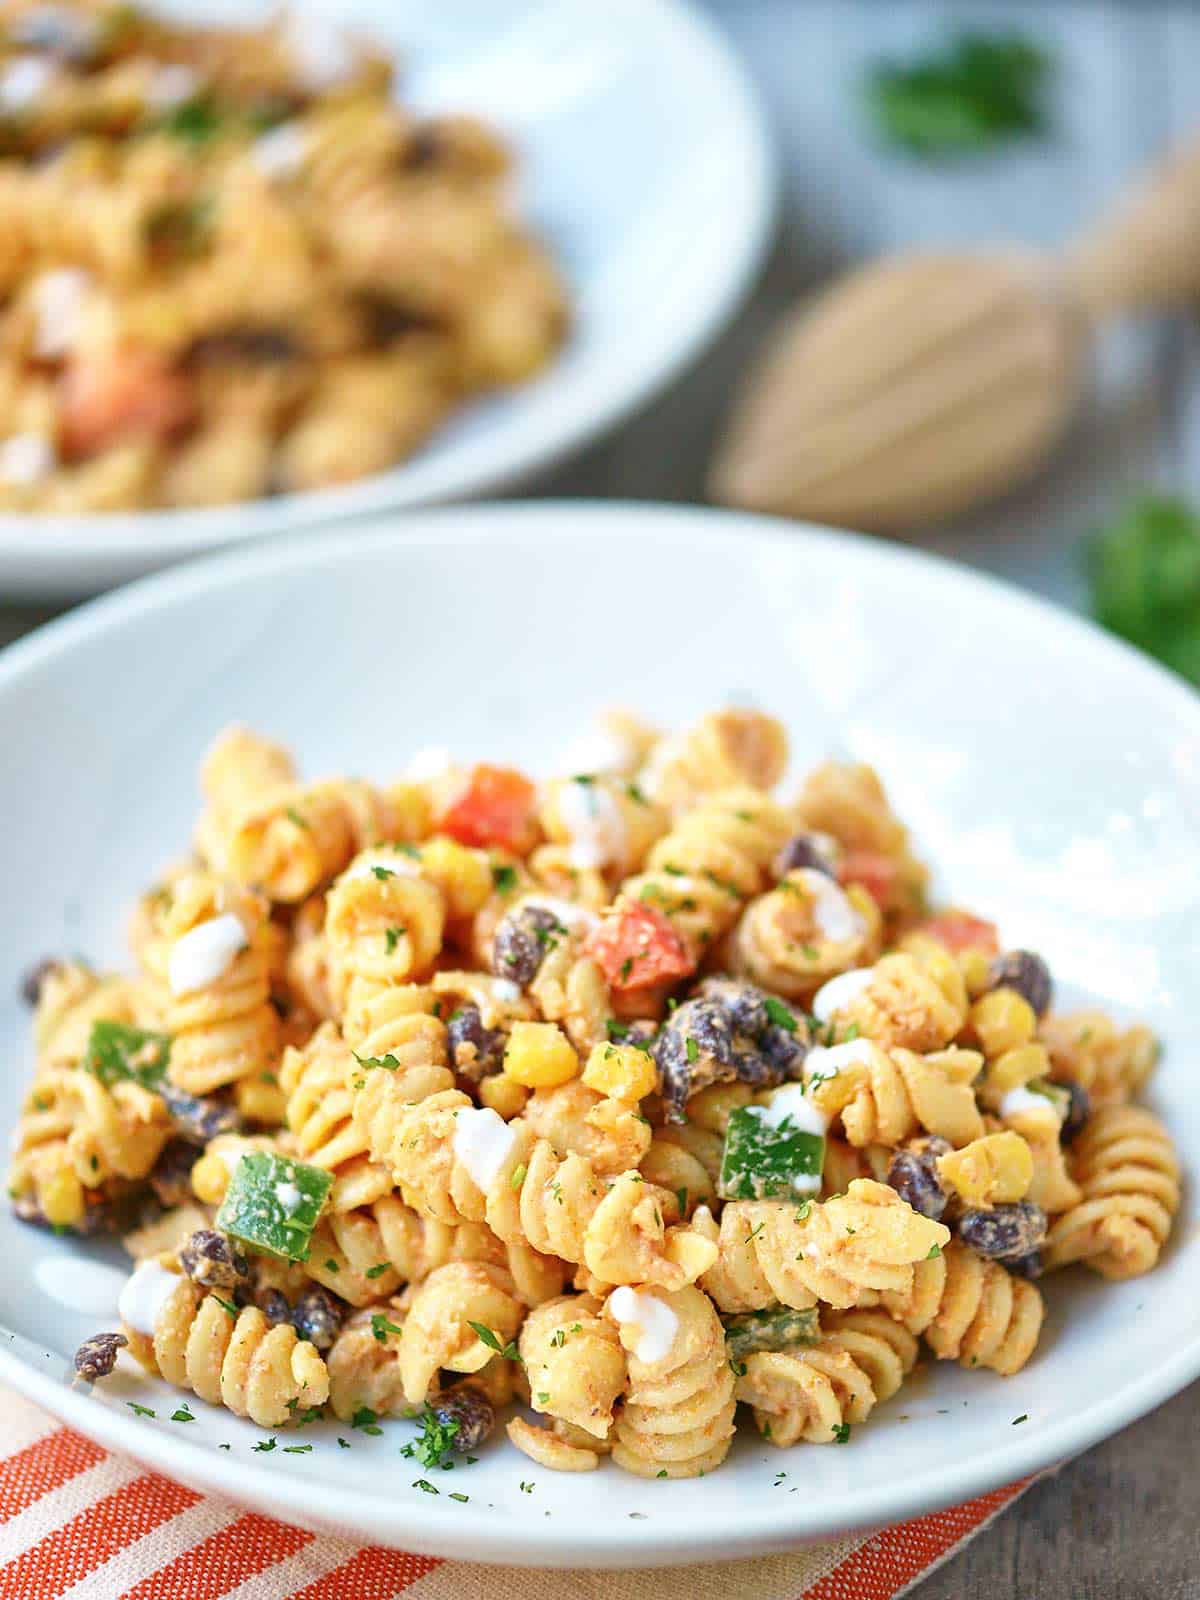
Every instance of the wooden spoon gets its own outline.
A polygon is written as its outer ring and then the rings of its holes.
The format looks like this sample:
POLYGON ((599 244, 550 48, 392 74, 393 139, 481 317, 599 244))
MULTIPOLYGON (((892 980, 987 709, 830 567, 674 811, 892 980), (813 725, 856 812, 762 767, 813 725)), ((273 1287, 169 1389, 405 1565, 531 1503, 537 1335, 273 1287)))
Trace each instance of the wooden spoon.
POLYGON ((902 533, 964 509, 1020 483, 1036 469, 1064 432, 1081 399, 1093 341, 1102 322, 1130 314, 1173 309, 1200 296, 1200 141, 1143 179, 1107 221, 1056 257, 1029 250, 917 253, 882 259, 856 271, 785 318, 737 398, 709 478, 713 497, 727 503, 873 530, 902 533))

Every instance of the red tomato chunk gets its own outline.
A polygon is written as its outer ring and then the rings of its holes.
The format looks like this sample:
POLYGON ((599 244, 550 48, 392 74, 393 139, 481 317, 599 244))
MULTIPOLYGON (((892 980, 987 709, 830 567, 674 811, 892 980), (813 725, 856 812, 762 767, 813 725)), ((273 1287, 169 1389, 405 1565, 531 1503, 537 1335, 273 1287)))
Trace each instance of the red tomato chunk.
POLYGON ((503 847, 519 855, 525 855, 537 841, 536 791, 529 779, 514 769, 481 764, 472 769, 465 785, 452 800, 439 820, 439 829, 465 845, 478 848, 503 847))
POLYGON ((620 994, 676 982, 692 973, 696 967, 682 939, 665 915, 644 901, 636 900, 621 903, 601 921, 585 942, 584 952, 597 961, 613 991, 620 994))

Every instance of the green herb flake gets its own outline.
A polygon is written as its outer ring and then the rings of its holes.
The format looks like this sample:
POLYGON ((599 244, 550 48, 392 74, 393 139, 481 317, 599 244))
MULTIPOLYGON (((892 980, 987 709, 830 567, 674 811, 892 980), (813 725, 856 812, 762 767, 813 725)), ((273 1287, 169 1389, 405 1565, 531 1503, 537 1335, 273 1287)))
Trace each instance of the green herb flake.
POLYGON ((313 1450, 313 1446, 310 1442, 303 1444, 296 1444, 283 1447, 283 1453, 309 1453, 313 1450))
POLYGON ((423 1477, 413 1481, 412 1487, 418 1488, 427 1493, 436 1495, 441 1492, 430 1482, 423 1477))
POLYGON ((156 1419, 156 1412, 152 1409, 135 1402, 126 1401, 126 1405, 138 1416, 142 1416, 156 1419))
POLYGON ((357 1429, 372 1435, 380 1435, 384 1431, 378 1425, 378 1416, 370 1407, 360 1407, 355 1411, 351 1420, 352 1429, 357 1429))
POLYGON ((100 1020, 92 1024, 83 1063, 84 1068, 107 1086, 120 1082, 135 1082, 150 1090, 156 1089, 162 1082, 170 1056, 171 1036, 145 1030, 116 1021, 100 1020))
POLYGON ((925 1259, 930 1260, 935 1259, 942 1255, 942 1247, 938 1244, 934 1242, 931 1246, 925 1259))
POLYGON ((466 1494, 461 1492, 450 1492, 449 1497, 453 1500, 460 1503, 468 1503, 470 1497, 466 1494))
POLYGON ((685 1043, 686 1055, 688 1062, 694 1064, 699 1060, 700 1051, 695 1037, 688 1036, 685 1043))
POLYGON ((253 1447, 254 1452, 266 1453, 274 1451, 277 1445, 277 1439, 273 1437, 266 1440, 257 1442, 253 1447))
POLYGON ((517 887, 518 877, 515 867, 507 864, 499 865, 494 864, 491 869, 493 885, 496 891, 503 896, 511 894, 517 887))
POLYGON ((233 1303, 227 1300, 213 1292, 212 1297, 221 1307, 231 1319, 236 1320, 239 1314, 238 1307, 233 1303))
POLYGON ((784 1003, 774 996, 768 995, 764 997, 766 1012, 769 1020, 772 1024, 783 1028, 787 1031, 793 1033, 797 1031, 798 1025, 795 1015, 784 1003))
POLYGON ((1022 1414, 1015 1418, 1012 1423, 1013 1426, 1021 1424, 1028 1420, 1028 1414, 1022 1414))
POLYGON ((505 1359, 520 1360, 519 1352, 515 1343, 510 1340, 507 1344, 503 1344, 493 1330, 478 1322, 468 1321, 468 1326, 474 1331, 481 1342, 505 1359))
POLYGON ((834 1426, 833 1431, 833 1436, 836 1443, 843 1444, 849 1441, 851 1434, 851 1426, 847 1423, 843 1422, 834 1426))
POLYGON ((822 1136, 797 1128, 789 1115, 776 1123, 767 1120, 759 1106, 746 1106, 733 1111, 727 1125, 718 1185, 721 1198, 749 1200, 790 1197, 817 1190, 824 1162, 825 1142, 822 1136))
POLYGON ((388 1053, 381 1057, 362 1057, 353 1052, 359 1065, 366 1069, 380 1069, 390 1071, 400 1070, 400 1062, 394 1054, 388 1053))
POLYGON ((369 1280, 373 1280, 381 1276, 389 1270, 389 1263, 385 1261, 376 1264, 366 1270, 365 1277, 369 1280))
POLYGON ((337 1438, 337 1443, 340 1448, 347 1449, 352 1448, 351 1443, 339 1435, 337 1438))
POLYGON ((399 1334, 403 1331, 400 1326, 390 1321, 384 1312, 376 1312, 370 1317, 372 1336, 381 1343, 385 1343, 389 1334, 399 1334))
POLYGON ((409 1459, 416 1459, 427 1468, 454 1465, 444 1460, 451 1452, 461 1428, 461 1422, 457 1417, 443 1423, 431 1408, 426 1406, 420 1418, 421 1435, 402 1446, 400 1454, 409 1459))
POLYGON ((514 1191, 520 1189, 524 1181, 527 1174, 527 1167, 525 1163, 519 1163, 513 1170, 509 1178, 510 1186, 514 1191))
POLYGON ((293 807, 288 806, 285 811, 285 816, 297 827, 307 831, 311 831, 310 825, 306 819, 293 807))
POLYGON ((1044 48, 1016 30, 997 31, 963 30, 941 46, 912 61, 880 60, 868 71, 864 86, 865 104, 878 133, 887 142, 923 159, 945 159, 974 154, 1011 140, 1045 133, 1049 123, 1046 100, 1054 63, 1044 48))
POLYGON ((389 956, 394 953, 400 940, 406 934, 407 930, 404 926, 393 926, 385 929, 385 940, 386 952, 389 956))
POLYGON ((257 1252, 292 1261, 307 1261, 311 1236, 333 1183, 332 1173, 271 1151, 251 1151, 243 1155, 234 1171, 215 1221, 216 1228, 241 1240, 257 1252))
POLYGON ((522 1492, 531 1494, 535 1487, 534 1482, 520 1481, 520 1489, 522 1492))

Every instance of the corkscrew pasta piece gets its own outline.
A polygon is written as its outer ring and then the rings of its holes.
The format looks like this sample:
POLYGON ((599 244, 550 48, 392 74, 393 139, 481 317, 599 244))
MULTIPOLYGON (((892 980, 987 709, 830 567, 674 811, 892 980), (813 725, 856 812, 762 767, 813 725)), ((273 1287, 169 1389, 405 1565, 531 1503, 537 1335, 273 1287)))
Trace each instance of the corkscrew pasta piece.
MULTIPOLYGON (((675 1198, 648 1184, 634 1171, 607 1182, 582 1155, 557 1156, 550 1142, 539 1138, 518 1118, 506 1125, 493 1112, 475 1109, 466 1095, 450 1089, 413 1104, 387 1105, 385 1114, 366 1115, 373 1158, 388 1166, 405 1200, 425 1215, 444 1222, 483 1221, 506 1243, 522 1237, 538 1252, 583 1266, 602 1283, 659 1283, 673 1288, 695 1279, 713 1260, 714 1249, 690 1230, 671 1225, 677 1205, 675 1198)), ((361 1094, 354 1107, 357 1122, 363 1105, 361 1094)))
POLYGON ((1150 1028, 1139 1023, 1123 1029, 1098 1009, 1046 1016, 1039 1026, 1039 1039, 1048 1051, 1052 1076, 1057 1080, 1080 1084, 1096 1108, 1124 1103, 1138 1094, 1153 1072, 1160 1054, 1158 1041, 1150 1028))
POLYGON ((861 1038, 830 1048, 817 1047, 808 1054, 804 1070, 808 1093, 814 1105, 832 1121, 839 1119, 847 1141, 856 1148, 874 1144, 899 1145, 920 1130, 943 1137, 957 1147, 983 1136, 984 1127, 972 1086, 984 1063, 978 1053, 952 1047, 922 1055, 900 1048, 884 1049, 870 1039, 861 1038))
MULTIPOLYGON (((581 873, 599 873, 614 881, 638 870, 652 845, 668 830, 667 812, 650 800, 639 787, 611 773, 585 773, 551 780, 543 790, 539 816, 549 844, 563 848, 567 867, 581 873)), ((548 860, 544 855, 534 869, 542 876, 547 869, 548 860)), ((609 897, 603 892, 600 905, 609 897)))
POLYGON ((39 1067, 76 1067, 86 1053, 93 1024, 97 1021, 108 1021, 153 1028, 158 1020, 157 998, 152 985, 143 979, 97 973, 80 961, 55 962, 40 980, 33 1024, 33 1036, 39 1067))
POLYGON ((1144 1108, 1115 1104, 1102 1107, 1092 1115, 1072 1149, 1072 1170, 1083 1194, 1080 1203, 1056 1218, 1046 1239, 1044 1253, 1048 1268, 1080 1260, 1107 1278, 1122 1279, 1146 1273, 1156 1264, 1180 1203, 1179 1166, 1172 1142, 1160 1119, 1144 1108))
POLYGON ((869 1179, 853 1179, 845 1194, 797 1206, 787 1201, 731 1202, 725 1205, 718 1224, 703 1207, 691 1224, 719 1247, 716 1264, 703 1275, 702 1285, 723 1312, 756 1311, 778 1303, 801 1310, 822 1301, 838 1309, 869 1302, 876 1293, 889 1290, 903 1296, 911 1291, 915 1266, 949 1241, 949 1228, 917 1213, 888 1186, 869 1179))
POLYGON ((370 850, 358 856, 332 886, 326 900, 325 937, 331 993, 337 1012, 345 1009, 351 983, 357 980, 364 995, 428 974, 441 949, 445 920, 445 903, 436 885, 423 876, 411 858, 383 850, 370 850))
POLYGON ((601 1315, 602 1306, 594 1296, 562 1295, 531 1310, 520 1331, 519 1350, 529 1385, 531 1407, 558 1422, 569 1424, 596 1441, 608 1440, 616 1404, 625 1389, 627 1376, 626 1355, 613 1322, 601 1315))
POLYGON ((290 1421, 293 1411, 322 1406, 330 1394, 326 1363, 311 1342, 300 1340, 290 1322, 271 1325, 262 1311, 251 1305, 231 1316, 216 1294, 202 1294, 190 1281, 180 1276, 179 1284, 160 1305, 150 1334, 123 1325, 132 1353, 148 1371, 212 1404, 219 1404, 265 1428, 278 1428, 290 1421))
POLYGON ((611 1178, 638 1166, 650 1148, 652 1131, 635 1107, 598 1093, 575 1077, 562 1085, 533 1091, 522 1114, 523 1125, 537 1138, 549 1141, 558 1156, 579 1155, 587 1159, 596 1175, 611 1178))
POLYGON ((922 1054, 942 1049, 956 1039, 967 1017, 966 989, 956 964, 942 951, 929 964, 923 965, 911 954, 896 953, 883 956, 873 967, 842 975, 830 981, 813 999, 814 1012, 820 1021, 830 1023, 843 1040, 853 1030, 885 1048, 902 1048, 922 1054))
POLYGON ((350 1422, 365 1409, 379 1417, 405 1413, 409 1408, 404 1396, 399 1360, 398 1338, 390 1329, 402 1329, 405 1315, 401 1300, 393 1298, 379 1301, 374 1307, 355 1311, 344 1322, 326 1358, 329 1378, 329 1398, 332 1411, 340 1421, 350 1422))
POLYGON ((676 817, 722 790, 748 788, 766 792, 774 788, 786 769, 789 751, 786 730, 776 718, 752 709, 732 708, 706 715, 696 725, 678 734, 658 737, 637 774, 639 787, 676 817))
POLYGON ((526 1311, 504 1270, 482 1262, 452 1262, 433 1271, 412 1295, 399 1339, 399 1362, 402 1391, 410 1405, 426 1400, 439 1368, 461 1373, 476 1373, 514 1341, 526 1311), (492 1336, 487 1341, 476 1329, 483 1328, 492 1336))
POLYGON ((389 1169, 390 1137, 411 1104, 453 1089, 454 1077, 447 1063, 447 1027, 435 1013, 440 1004, 429 987, 405 985, 375 993, 353 996, 343 1023, 343 1036, 357 1060, 350 1067, 349 1084, 353 1095, 352 1116, 355 1136, 363 1142, 373 1161, 389 1169))
POLYGON ((642 900, 669 919, 696 963, 735 922, 745 902, 764 888, 770 862, 791 830, 786 811, 758 790, 733 788, 712 795, 684 815, 651 849, 643 872, 622 884, 619 896, 628 901, 642 900))
POLYGON ((1036 1346, 1044 1315, 1044 1301, 1036 1285, 1007 1271, 999 1262, 985 1259, 956 1240, 945 1247, 941 1254, 917 1264, 909 1291, 886 1290, 879 1298, 884 1309, 914 1334, 922 1335, 938 1359, 954 1359, 966 1368, 981 1366, 1009 1376, 1025 1365, 1036 1346))
POLYGON ((164 1027, 173 1036, 168 1071, 172 1084, 190 1094, 205 1095, 225 1086, 273 1072, 278 1058, 279 1020, 269 998, 269 942, 264 905, 255 897, 234 889, 208 873, 199 873, 178 882, 162 922, 162 954, 169 993, 164 1010, 164 1027))
POLYGON ((201 766, 201 785, 206 805, 197 828, 197 848, 217 873, 227 871, 230 840, 243 815, 274 792, 293 786, 299 777, 293 759, 285 748, 245 727, 235 725, 223 730, 209 749, 201 766))
POLYGON ((844 1311, 822 1310, 820 1348, 847 1352, 869 1379, 877 1403, 885 1402, 895 1394, 915 1365, 919 1352, 918 1339, 887 1312, 863 1307, 844 1311))
POLYGON ((912 852, 908 831, 893 812, 878 774, 866 764, 827 762, 808 774, 796 803, 796 817, 801 826, 832 836, 842 848, 839 876, 844 883, 860 883, 872 893, 883 912, 889 933, 896 933, 921 914, 928 871, 912 852))
POLYGON ((605 1313, 617 1322, 628 1357, 628 1380, 624 1402, 616 1418, 612 1459, 624 1470, 643 1477, 691 1478, 713 1470, 724 1460, 733 1439, 735 1406, 733 1374, 727 1359, 724 1330, 709 1298, 692 1284, 672 1292, 643 1293, 617 1289, 605 1304, 605 1313))
POLYGON ((355 1127, 352 1118, 354 1092, 349 1081, 356 1069, 355 1057, 334 1023, 328 1022, 319 1027, 304 1046, 285 1048, 279 1072, 280 1086, 286 1096, 285 1121, 295 1143, 296 1154, 306 1161, 336 1173, 329 1203, 334 1210, 350 1209, 343 1194, 352 1191, 351 1204, 362 1204, 390 1191, 390 1179, 378 1168, 376 1183, 368 1171, 368 1142, 355 1127))
POLYGON ((788 872, 773 889, 749 902, 729 938, 727 950, 730 969, 772 992, 795 1002, 809 998, 827 979, 847 970, 871 964, 878 957, 881 917, 873 897, 857 883, 844 889, 819 869, 801 868, 788 872))
POLYGON ((286 951, 284 973, 288 998, 320 1021, 333 1017, 335 1008, 330 988, 328 951, 325 935, 325 896, 318 893, 305 900, 296 910, 290 925, 290 941, 286 951))

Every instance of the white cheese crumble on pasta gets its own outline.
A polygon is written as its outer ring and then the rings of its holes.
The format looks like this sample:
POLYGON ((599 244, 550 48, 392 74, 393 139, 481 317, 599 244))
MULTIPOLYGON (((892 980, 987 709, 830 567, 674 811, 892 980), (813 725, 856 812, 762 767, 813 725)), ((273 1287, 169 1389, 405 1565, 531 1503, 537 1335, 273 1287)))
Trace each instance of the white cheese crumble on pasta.
POLYGON ((568 855, 571 865, 586 870, 618 865, 624 861, 628 850, 628 833, 620 805, 608 790, 589 782, 576 779, 562 785, 558 798, 559 815, 570 837, 568 855))
POLYGON ((513 1129, 492 1108, 464 1108, 456 1114, 453 1147, 455 1158, 462 1164, 477 1187, 485 1193, 490 1190, 512 1150, 517 1136, 513 1129))
POLYGON ((128 1327, 146 1336, 153 1336, 158 1317, 171 1296, 185 1279, 169 1271, 156 1261, 148 1260, 140 1263, 122 1288, 118 1302, 119 1316, 128 1327))
POLYGON ((197 925, 175 942, 168 959, 168 980, 172 993, 177 996, 194 991, 216 981, 224 974, 234 957, 249 944, 241 920, 233 913, 226 913, 197 925))
POLYGON ((870 985, 874 975, 873 968, 858 968, 841 974, 830 980, 817 991, 812 1003, 812 1013, 818 1022, 829 1022, 837 1011, 841 1010, 870 985))
POLYGON ((679 1326, 678 1314, 654 1294, 636 1290, 628 1286, 621 1286, 613 1290, 608 1302, 610 1314, 620 1327, 634 1330, 634 1341, 630 1349, 636 1360, 651 1366, 664 1360, 672 1348, 679 1326))
POLYGON ((52 443, 43 433, 27 432, 11 436, 0 443, 0 480, 17 485, 31 485, 52 474, 58 460, 52 443))

